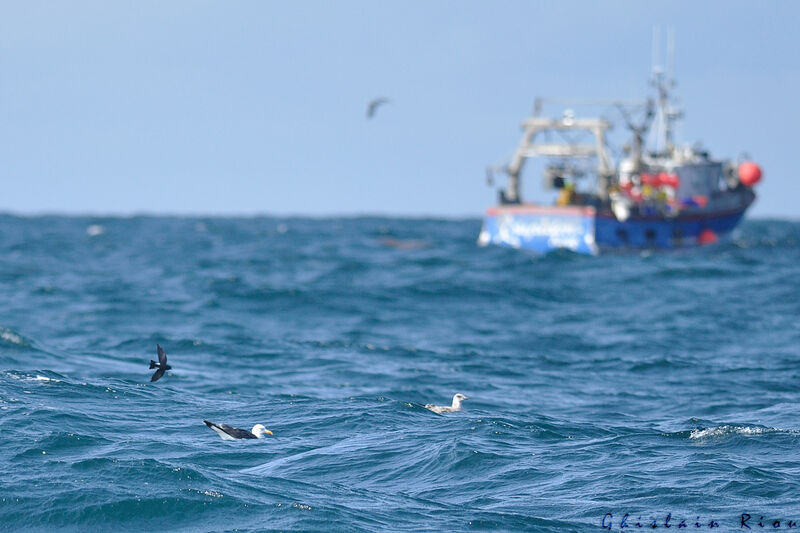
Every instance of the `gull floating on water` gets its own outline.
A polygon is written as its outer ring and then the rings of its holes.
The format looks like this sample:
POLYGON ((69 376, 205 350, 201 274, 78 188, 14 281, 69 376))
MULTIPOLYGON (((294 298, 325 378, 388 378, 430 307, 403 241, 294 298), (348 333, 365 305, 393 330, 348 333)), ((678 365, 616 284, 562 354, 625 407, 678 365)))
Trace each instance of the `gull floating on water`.
POLYGON ((256 424, 251 431, 232 427, 224 424, 216 424, 205 419, 203 422, 210 428, 213 430, 224 440, 255 439, 259 439, 264 438, 265 435, 273 435, 272 431, 268 430, 261 424, 256 424))
POLYGON ((461 410, 461 402, 470 398, 460 393, 454 395, 451 406, 442 406, 431 404, 427 404, 423 407, 439 414, 445 413, 456 412, 461 410))
POLYGON ((150 369, 157 368, 159 369, 152 375, 151 382, 154 382, 161 378, 168 369, 169 371, 172 367, 167 364, 167 358, 165 353, 161 346, 157 344, 157 351, 159 362, 157 363, 151 359, 150 364, 150 369))

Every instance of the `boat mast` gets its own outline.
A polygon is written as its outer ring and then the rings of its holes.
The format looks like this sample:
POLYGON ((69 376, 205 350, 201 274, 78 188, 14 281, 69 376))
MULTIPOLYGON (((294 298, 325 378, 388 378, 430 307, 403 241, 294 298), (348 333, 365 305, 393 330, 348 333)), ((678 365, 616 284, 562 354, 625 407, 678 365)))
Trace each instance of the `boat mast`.
MULTIPOLYGON (((655 115, 655 105, 652 99, 648 99, 644 105, 644 115, 639 122, 635 122, 632 115, 635 111, 633 106, 626 107, 623 103, 618 103, 617 108, 622 116, 625 123, 632 135, 632 140, 629 155, 633 166, 631 170, 636 173, 640 173, 642 166, 642 156, 644 145, 644 138, 650 127, 651 122, 655 115)), ((636 109, 642 106, 637 104, 636 109)))
POLYGON ((672 106, 670 92, 677 85, 673 78, 674 60, 674 32, 671 28, 667 30, 666 66, 656 64, 658 53, 659 28, 655 26, 653 38, 653 62, 651 84, 658 91, 658 124, 656 136, 656 152, 660 152, 662 147, 667 155, 672 156, 674 152, 673 123, 684 116, 682 111, 672 106))

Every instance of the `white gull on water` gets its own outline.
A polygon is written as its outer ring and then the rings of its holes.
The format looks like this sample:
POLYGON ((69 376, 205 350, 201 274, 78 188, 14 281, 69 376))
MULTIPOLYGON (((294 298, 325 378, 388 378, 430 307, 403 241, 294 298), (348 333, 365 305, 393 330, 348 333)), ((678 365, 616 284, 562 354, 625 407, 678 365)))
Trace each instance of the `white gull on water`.
POLYGON ((445 413, 456 412, 461 410, 461 402, 470 398, 460 393, 454 395, 451 406, 442 406, 431 404, 427 404, 423 407, 439 414, 445 413))

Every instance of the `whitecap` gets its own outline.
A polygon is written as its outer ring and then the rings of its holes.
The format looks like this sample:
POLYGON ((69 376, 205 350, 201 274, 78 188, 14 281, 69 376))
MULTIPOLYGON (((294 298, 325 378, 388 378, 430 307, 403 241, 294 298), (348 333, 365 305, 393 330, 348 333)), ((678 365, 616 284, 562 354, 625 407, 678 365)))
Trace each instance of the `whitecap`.
POLYGON ((44 382, 60 382, 62 381, 54 378, 50 378, 45 376, 38 375, 34 378, 34 380, 44 382))
POLYGON ((105 230, 104 226, 97 224, 92 224, 87 227, 86 230, 87 235, 91 237, 98 236, 104 234, 106 230, 105 230))
POLYGON ((20 345, 24 344, 23 338, 9 329, 0 327, 0 339, 1 339, 10 343, 20 345))
POLYGON ((701 429, 695 429, 690 432, 689 438, 694 439, 699 439, 719 437, 730 435, 755 436, 773 433, 798 433, 798 430, 787 430, 776 428, 772 428, 756 426, 744 426, 723 425, 719 426, 701 429))
POLYGON ((62 381, 62 380, 41 375, 37 375, 33 376, 27 374, 14 371, 8 371, 4 373, 6 377, 17 380, 24 381, 35 381, 44 383, 49 382, 57 383, 62 381))

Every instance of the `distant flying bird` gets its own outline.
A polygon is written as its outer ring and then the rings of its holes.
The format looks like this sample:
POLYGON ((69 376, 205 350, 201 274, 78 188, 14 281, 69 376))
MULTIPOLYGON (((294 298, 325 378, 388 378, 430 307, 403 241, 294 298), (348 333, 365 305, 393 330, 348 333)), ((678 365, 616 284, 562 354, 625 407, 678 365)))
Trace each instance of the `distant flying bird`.
POLYGON ((261 424, 256 424, 251 431, 232 427, 224 424, 216 424, 206 420, 202 421, 210 428, 213 430, 224 440, 255 439, 259 439, 264 438, 265 435, 273 435, 272 431, 268 430, 261 424))
POLYGON ((380 97, 373 100, 368 103, 367 116, 369 119, 373 118, 375 114, 378 107, 385 104, 389 103, 388 98, 380 97))
POLYGON ((151 382, 154 382, 161 378, 168 369, 169 371, 172 367, 167 364, 167 357, 164 351, 161 346, 157 344, 157 351, 159 362, 157 363, 151 359, 150 364, 150 369, 157 368, 159 369, 152 375, 151 382))
POLYGON ((454 395, 451 406, 440 406, 432 404, 426 404, 424 407, 438 414, 456 412, 461 410, 461 402, 470 398, 460 393, 454 395))

